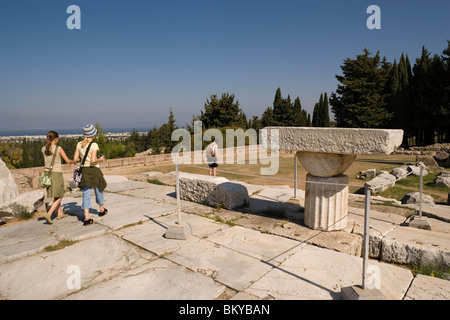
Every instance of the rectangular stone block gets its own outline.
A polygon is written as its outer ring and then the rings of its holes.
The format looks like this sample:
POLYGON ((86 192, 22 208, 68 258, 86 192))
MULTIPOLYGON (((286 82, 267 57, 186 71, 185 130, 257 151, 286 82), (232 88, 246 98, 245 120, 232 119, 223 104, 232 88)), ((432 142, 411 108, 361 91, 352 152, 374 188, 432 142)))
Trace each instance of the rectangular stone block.
POLYGON ((205 204, 211 206, 215 206, 219 205, 227 209, 232 209, 249 204, 249 195, 246 187, 240 184, 229 182, 227 178, 183 173, 180 176, 180 199, 205 204))
POLYGON ((262 143, 264 148, 268 149, 277 141, 272 141, 272 131, 278 130, 279 136, 279 151, 296 151, 315 152, 345 154, 391 154, 402 142, 403 134, 403 130, 383 129, 336 128, 297 127, 267 127, 267 137, 263 139, 262 143))

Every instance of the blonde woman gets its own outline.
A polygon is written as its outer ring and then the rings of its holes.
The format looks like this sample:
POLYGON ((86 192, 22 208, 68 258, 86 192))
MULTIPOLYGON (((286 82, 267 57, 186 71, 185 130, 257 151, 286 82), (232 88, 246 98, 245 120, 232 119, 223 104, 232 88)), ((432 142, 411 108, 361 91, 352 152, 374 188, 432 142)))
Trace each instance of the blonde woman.
POLYGON ((82 192, 82 208, 84 211, 84 225, 90 225, 94 221, 90 218, 89 211, 92 208, 91 203, 91 190, 94 189, 96 199, 96 203, 100 206, 99 217, 107 214, 108 210, 104 208, 104 201, 103 192, 107 184, 98 164, 106 160, 104 156, 97 157, 99 149, 98 144, 92 141, 97 134, 97 129, 91 124, 86 126, 83 128, 84 134, 84 140, 78 143, 76 149, 74 156, 74 161, 82 160, 87 153, 85 162, 82 171, 82 181, 78 184, 82 192))
POLYGON ((59 134, 54 131, 49 131, 47 134, 46 145, 41 149, 44 156, 45 170, 49 171, 53 157, 56 151, 55 159, 51 173, 51 178, 52 184, 47 189, 47 198, 53 198, 54 200, 48 212, 43 216, 49 224, 52 224, 51 216, 56 211, 58 212, 57 219, 60 219, 66 217, 62 211, 61 202, 64 195, 64 182, 61 163, 61 156, 65 161, 66 163, 71 164, 75 162, 69 159, 63 149, 57 145, 59 138, 59 134))

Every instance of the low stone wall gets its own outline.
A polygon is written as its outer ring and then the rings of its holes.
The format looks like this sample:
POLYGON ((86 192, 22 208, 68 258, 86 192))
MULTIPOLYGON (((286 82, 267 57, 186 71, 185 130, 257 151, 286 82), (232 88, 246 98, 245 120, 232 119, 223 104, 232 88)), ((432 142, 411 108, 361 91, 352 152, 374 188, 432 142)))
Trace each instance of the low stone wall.
MULTIPOLYGON (((101 168, 109 168, 125 166, 141 164, 153 164, 167 161, 171 161, 171 154, 163 154, 159 155, 154 155, 135 157, 112 159, 108 159, 101 164, 101 168)), ((26 177, 30 180, 30 184, 32 188, 37 188, 37 180, 40 173, 44 171, 44 166, 40 167, 17 169, 13 169, 10 171, 18 175, 26 177)), ((62 169, 63 173, 70 173, 75 169, 75 165, 69 164, 63 164, 62 169)))
MULTIPOLYGON (((145 156, 140 155, 132 157, 112 159, 108 159, 100 165, 103 168, 109 168, 143 164, 155 164, 163 162, 172 161, 172 155, 170 154, 149 155, 145 156)), ((37 179, 40 173, 44 171, 44 166, 39 167, 16 169, 10 171, 17 174, 16 175, 25 177, 29 180, 29 184, 34 188, 37 188, 37 179)), ((260 145, 255 146, 235 147, 232 153, 235 158, 239 155, 242 155, 243 152, 247 152, 249 157, 253 159, 259 159, 259 151, 260 145)), ((70 164, 63 164, 62 167, 63 173, 72 173, 76 166, 70 164)), ((200 151, 188 152, 187 157, 201 157, 204 151, 205 150, 200 151)), ((226 155, 230 152, 232 148, 226 148, 221 150, 222 154, 221 160, 225 161, 226 155)), ((281 157, 291 154, 284 152, 279 154, 281 157)))

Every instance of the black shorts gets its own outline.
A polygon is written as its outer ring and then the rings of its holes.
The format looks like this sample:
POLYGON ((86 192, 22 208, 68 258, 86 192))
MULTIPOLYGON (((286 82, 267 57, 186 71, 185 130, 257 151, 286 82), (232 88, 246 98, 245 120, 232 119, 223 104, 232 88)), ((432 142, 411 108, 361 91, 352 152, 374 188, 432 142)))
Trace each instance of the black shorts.
POLYGON ((207 165, 211 168, 215 168, 218 167, 218 164, 216 163, 212 163, 210 164, 207 165))

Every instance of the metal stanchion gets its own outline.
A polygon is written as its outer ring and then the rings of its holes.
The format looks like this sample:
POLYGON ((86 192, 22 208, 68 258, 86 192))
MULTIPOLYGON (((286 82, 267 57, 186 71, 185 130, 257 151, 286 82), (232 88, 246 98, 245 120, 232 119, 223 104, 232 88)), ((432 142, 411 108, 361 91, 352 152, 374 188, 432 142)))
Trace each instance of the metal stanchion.
POLYGON ((297 158, 295 154, 294 156, 294 198, 296 198, 297 182, 297 158))
POLYGON ((419 211, 418 216, 414 215, 413 219, 410 221, 409 226, 411 227, 428 230, 431 230, 431 226, 427 220, 427 217, 423 217, 422 215, 423 209, 423 173, 424 165, 421 161, 421 163, 419 163, 420 169, 420 176, 419 197, 419 211))
POLYGON ((365 188, 365 204, 364 225, 364 229, 363 252, 363 270, 362 285, 363 289, 368 289, 367 286, 367 273, 369 253, 369 238, 370 216, 370 205, 371 191, 368 185, 366 183, 365 188))
POLYGON ((192 228, 190 224, 186 223, 182 224, 181 219, 181 211, 180 192, 179 173, 178 166, 178 162, 176 162, 176 186, 177 208, 177 225, 173 226, 169 226, 165 234, 165 238, 174 239, 186 240, 192 233, 192 228))
POLYGON ((181 208, 180 198, 180 194, 179 179, 179 175, 178 160, 176 163, 176 189, 177 207, 177 221, 178 225, 181 225, 181 213, 180 206, 181 208))
POLYGON ((423 165, 424 164, 420 163, 420 192, 419 209, 419 218, 422 218, 422 209, 423 191, 423 165))
MULTIPOLYGON (((369 234, 370 228, 370 210, 371 190, 368 184, 365 184, 365 203, 364 226, 363 253, 362 286, 355 286, 345 287, 341 289, 342 299, 347 300, 385 300, 386 298, 380 290, 369 283, 368 269, 369 255, 369 242, 370 238, 369 234)), ((382 275, 378 274, 377 276, 379 277, 382 275)))

